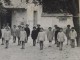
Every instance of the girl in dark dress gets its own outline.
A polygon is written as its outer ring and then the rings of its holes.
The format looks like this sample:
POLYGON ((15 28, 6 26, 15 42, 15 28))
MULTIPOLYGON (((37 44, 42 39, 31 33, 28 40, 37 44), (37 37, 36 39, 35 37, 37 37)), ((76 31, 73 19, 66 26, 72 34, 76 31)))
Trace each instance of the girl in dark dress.
POLYGON ((37 45, 36 44, 37 34, 36 26, 35 28, 34 26, 31 34, 31 36, 33 40, 33 46, 37 45))

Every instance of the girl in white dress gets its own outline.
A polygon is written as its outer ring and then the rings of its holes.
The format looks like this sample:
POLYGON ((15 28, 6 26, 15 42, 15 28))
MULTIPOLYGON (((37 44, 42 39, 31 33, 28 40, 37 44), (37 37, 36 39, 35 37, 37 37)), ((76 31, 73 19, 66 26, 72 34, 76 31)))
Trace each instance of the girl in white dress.
POLYGON ((47 34, 47 38, 49 42, 49 47, 51 47, 53 38, 53 32, 51 27, 49 27, 48 30, 47 34))
POLYGON ((27 39, 27 36, 26 31, 25 31, 23 26, 21 27, 20 36, 20 40, 22 44, 22 48, 20 49, 24 49, 25 45, 25 39, 27 39))
POLYGON ((6 46, 5 48, 8 48, 9 42, 9 41, 11 38, 11 32, 7 26, 4 34, 4 38, 6 43, 5 42, 6 46))
POLYGON ((3 26, 1 30, 2 34, 2 44, 0 45, 4 45, 4 40, 5 42, 4 38, 4 34, 6 29, 5 30, 5 26, 3 26))
POLYGON ((43 28, 41 28, 37 38, 40 44, 40 50, 43 50, 43 46, 45 39, 45 31, 44 33, 43 28))
POLYGON ((57 39, 58 37, 59 46, 59 50, 62 50, 64 41, 67 39, 65 38, 66 36, 64 33, 62 28, 60 28, 60 32, 58 34, 57 39))
POLYGON ((69 35, 70 35, 71 47, 73 48, 77 45, 76 42, 77 32, 76 32, 74 27, 72 27, 69 35))

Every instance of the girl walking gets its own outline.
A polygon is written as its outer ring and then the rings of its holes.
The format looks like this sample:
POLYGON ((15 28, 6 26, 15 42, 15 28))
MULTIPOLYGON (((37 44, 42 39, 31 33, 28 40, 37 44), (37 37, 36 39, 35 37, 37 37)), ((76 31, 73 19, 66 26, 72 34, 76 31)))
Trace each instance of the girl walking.
POLYGON ((40 44, 40 50, 43 50, 43 46, 45 39, 45 31, 44 33, 43 28, 40 28, 40 31, 38 35, 38 40, 40 44))
POLYGON ((4 45, 5 40, 4 39, 4 35, 6 28, 5 30, 5 26, 3 26, 1 30, 2 34, 2 44, 0 45, 4 45))
POLYGON ((58 34, 58 38, 59 46, 59 50, 62 50, 63 46, 63 42, 67 39, 65 39, 66 35, 64 33, 62 28, 60 28, 60 32, 58 34))
POLYGON ((53 38, 53 32, 51 27, 49 27, 48 30, 47 34, 47 38, 49 42, 49 47, 51 47, 53 38))
POLYGON ((76 43, 77 32, 76 32, 74 27, 72 27, 70 33, 70 34, 71 46, 73 49, 75 47, 76 43))
POLYGON ((6 28, 6 32, 5 30, 4 36, 6 47, 4 48, 8 48, 9 42, 9 41, 11 38, 11 32, 9 28, 7 26, 6 28))
POLYGON ((31 36, 33 40, 33 46, 37 45, 36 44, 37 34, 36 26, 35 28, 34 26, 31 34, 31 36))
POLYGON ((26 30, 25 32, 23 25, 21 28, 20 35, 20 39, 22 46, 21 50, 22 49, 26 48, 25 47, 25 40, 27 37, 26 30))

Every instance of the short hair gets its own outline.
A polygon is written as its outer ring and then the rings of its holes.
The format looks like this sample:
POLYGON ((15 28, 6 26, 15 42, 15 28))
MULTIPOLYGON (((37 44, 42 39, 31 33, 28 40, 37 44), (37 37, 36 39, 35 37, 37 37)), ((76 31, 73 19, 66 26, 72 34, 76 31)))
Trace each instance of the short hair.
POLYGON ((36 29, 35 25, 33 28, 34 29, 36 29))
POLYGON ((37 24, 37 26, 42 26, 39 24, 37 24))
POLYGON ((21 25, 18 25, 18 27, 21 27, 21 25))
POLYGON ((9 27, 4 27, 7 29, 9 29, 9 27))
POLYGON ((26 26, 29 26, 29 24, 26 24, 26 26))
POLYGON ((59 27, 56 25, 54 25, 54 27, 59 27))
POLYGON ((73 26, 71 29, 75 29, 73 26))
POLYGON ((52 29, 52 27, 47 28, 50 29, 52 29))
POLYGON ((67 25, 67 27, 70 27, 70 25, 67 25))

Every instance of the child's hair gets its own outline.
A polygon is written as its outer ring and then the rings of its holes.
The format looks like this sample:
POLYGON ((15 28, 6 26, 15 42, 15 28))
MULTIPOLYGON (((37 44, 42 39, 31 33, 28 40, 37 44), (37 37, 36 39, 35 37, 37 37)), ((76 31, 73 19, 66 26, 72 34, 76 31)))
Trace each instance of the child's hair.
POLYGON ((27 23, 26 26, 29 26, 27 23))
POLYGON ((42 26, 39 24, 37 24, 37 26, 42 26))
POLYGON ((16 25, 13 25, 13 27, 16 27, 16 25))
POLYGON ((33 28, 34 29, 36 29, 35 25, 33 28))
POLYGON ((50 29, 52 29, 52 27, 47 28, 50 29))
POLYGON ((71 29, 75 29, 73 26, 71 29))
POLYGON ((18 25, 18 27, 21 27, 21 25, 18 25))
POLYGON ((23 26, 22 28, 24 28, 23 26))
POLYGON ((67 25, 67 27, 70 27, 70 25, 67 25))
POLYGON ((54 27, 59 27, 56 25, 54 25, 54 27))
POLYGON ((7 27, 5 28, 9 30, 9 27, 7 27))

